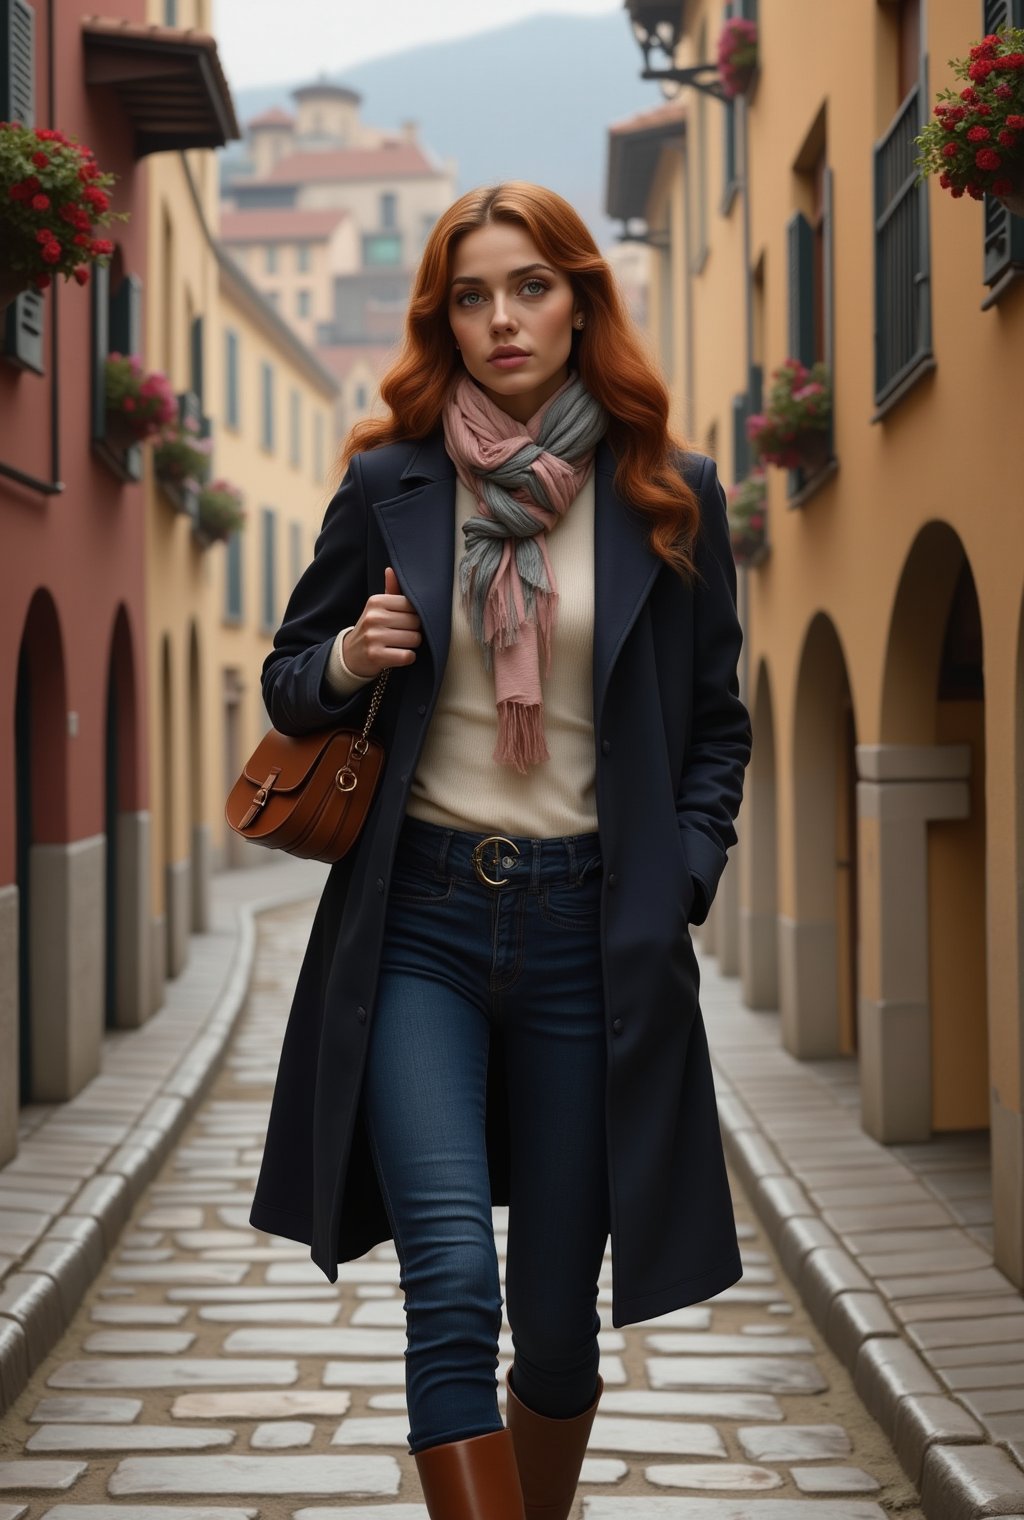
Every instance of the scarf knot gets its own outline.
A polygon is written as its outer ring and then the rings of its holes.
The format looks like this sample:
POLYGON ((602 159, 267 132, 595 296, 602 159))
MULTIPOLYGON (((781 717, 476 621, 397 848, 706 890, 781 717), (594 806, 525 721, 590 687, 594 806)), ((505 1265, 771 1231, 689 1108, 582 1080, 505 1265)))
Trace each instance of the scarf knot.
POLYGON ((546 543, 548 531, 565 513, 590 474, 597 442, 607 429, 608 415, 574 372, 525 423, 517 421, 496 404, 466 372, 453 383, 442 412, 445 443, 460 480, 476 497, 478 512, 461 525, 466 547, 459 564, 459 590, 474 636, 481 647, 485 670, 494 673, 498 725, 494 759, 525 774, 529 766, 550 758, 544 734, 540 663, 542 648, 548 674, 557 612, 558 593, 546 543))

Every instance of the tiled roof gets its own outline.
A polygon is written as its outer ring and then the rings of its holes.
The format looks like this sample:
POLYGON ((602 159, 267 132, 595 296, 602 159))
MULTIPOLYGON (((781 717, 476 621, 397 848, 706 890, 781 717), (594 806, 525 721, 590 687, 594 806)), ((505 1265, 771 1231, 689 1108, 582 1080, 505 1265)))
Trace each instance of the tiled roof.
POLYGON ((262 183, 306 183, 316 181, 345 181, 399 177, 434 177, 438 172, 418 144, 397 141, 394 146, 297 152, 283 156, 262 183))
POLYGON ((220 221, 220 238, 226 244, 277 242, 289 242, 299 240, 326 240, 338 225, 349 216, 349 212, 343 209, 307 210, 288 208, 254 208, 240 210, 222 209, 220 221))
POLYGON ((295 125, 294 118, 281 108, 276 106, 270 108, 253 118, 247 123, 248 129, 273 126, 286 126, 291 127, 295 125))
POLYGON ((344 380, 358 361, 366 361, 376 375, 382 372, 384 361, 394 352, 394 344, 374 344, 345 344, 318 346, 314 351, 321 364, 339 380, 344 380))

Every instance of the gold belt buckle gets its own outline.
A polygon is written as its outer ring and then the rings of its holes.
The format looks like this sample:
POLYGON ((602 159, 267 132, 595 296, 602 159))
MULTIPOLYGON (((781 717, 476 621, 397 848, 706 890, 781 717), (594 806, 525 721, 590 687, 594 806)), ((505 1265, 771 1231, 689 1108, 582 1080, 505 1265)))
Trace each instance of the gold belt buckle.
POLYGON ((493 866, 496 870, 501 863, 501 853, 499 849, 499 844, 507 844, 517 857, 521 853, 512 841, 502 836, 492 835, 480 840, 474 847, 472 854, 472 860, 475 872, 479 880, 487 885, 499 887, 508 884, 509 878, 493 879, 486 875, 483 869, 483 851, 488 844, 494 844, 493 866))

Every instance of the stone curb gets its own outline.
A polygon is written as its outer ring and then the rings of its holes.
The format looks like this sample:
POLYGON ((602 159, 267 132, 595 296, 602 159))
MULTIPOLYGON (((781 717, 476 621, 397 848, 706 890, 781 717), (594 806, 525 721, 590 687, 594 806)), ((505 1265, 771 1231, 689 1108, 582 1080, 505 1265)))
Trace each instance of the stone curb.
POLYGON ((817 1210, 759 1125, 755 1114, 734 1094, 727 1076, 713 1056, 723 1142, 728 1161, 752 1199, 753 1205, 812 1318, 836 1355, 850 1371, 860 1398, 892 1443, 904 1471, 919 1490, 925 1520, 982 1520, 989 1516, 1020 1517, 1024 1512, 1024 1473, 1004 1450, 986 1441, 985 1431, 959 1403, 948 1395, 901 1330, 884 1299, 817 1210))
POLYGON ((307 886, 289 888, 235 905, 236 938, 227 981, 186 1055, 177 1060, 161 1084, 159 1093, 120 1144, 56 1217, 20 1267, 0 1284, 0 1414, 6 1412, 69 1325, 87 1291, 104 1264, 141 1193, 163 1165, 215 1077, 249 989, 256 942, 256 918, 261 914, 308 900, 317 891, 307 886))

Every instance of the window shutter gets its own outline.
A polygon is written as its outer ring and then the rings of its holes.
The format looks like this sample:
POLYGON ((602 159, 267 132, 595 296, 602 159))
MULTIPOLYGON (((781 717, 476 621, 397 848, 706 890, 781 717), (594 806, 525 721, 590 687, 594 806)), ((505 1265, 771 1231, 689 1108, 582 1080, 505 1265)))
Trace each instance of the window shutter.
POLYGON ((104 439, 106 430, 106 408, 104 366, 110 350, 118 351, 110 339, 109 266, 98 266, 93 267, 91 280, 92 322, 92 356, 93 360, 91 434, 93 440, 100 441, 104 439))
POLYGON ((141 356, 142 341, 141 318, 142 283, 137 275, 126 275, 110 300, 110 344, 114 351, 141 356))
POLYGON ((742 18, 753 22, 756 24, 758 20, 758 7, 757 0, 739 0, 739 13, 742 18))
MULTIPOLYGON (((1013 216, 995 197, 985 194, 983 202, 984 212, 983 235, 983 280, 986 285, 992 286, 1011 269, 1024 270, 1024 218, 1013 216)), ((1024 27, 1024 0, 982 0, 982 34, 987 35, 1007 26, 1024 27)))
POLYGON ((809 367, 815 361, 813 283, 813 232, 809 222, 800 212, 795 212, 787 224, 788 268, 789 272, 788 297, 788 341, 789 355, 796 358, 809 367))
POLYGON ((745 425, 748 412, 748 398, 746 394, 733 395, 732 402, 733 451, 733 479, 736 484, 744 479, 749 472, 750 462, 750 454, 745 425))
MULTIPOLYGON (((34 10, 23 0, 0 0, 0 119, 21 121, 25 125, 33 125, 35 121, 34 69, 35 65, 34 10)), ((42 374, 44 370, 43 354, 44 302, 42 293, 33 289, 25 292, 5 309, 3 324, 3 356, 12 364, 42 374)))
POLYGON ((927 58, 922 55, 919 81, 902 103, 889 128, 874 149, 875 271, 875 403, 880 404, 932 349, 927 180, 917 185, 914 172, 915 138, 927 119, 927 58))
POLYGON ((204 399, 204 318, 200 314, 192 320, 190 335, 190 356, 191 390, 198 399, 202 411, 204 399))
POLYGON ((749 371, 748 388, 749 401, 748 406, 749 415, 760 414, 763 408, 763 367, 758 364, 752 364, 749 371))

